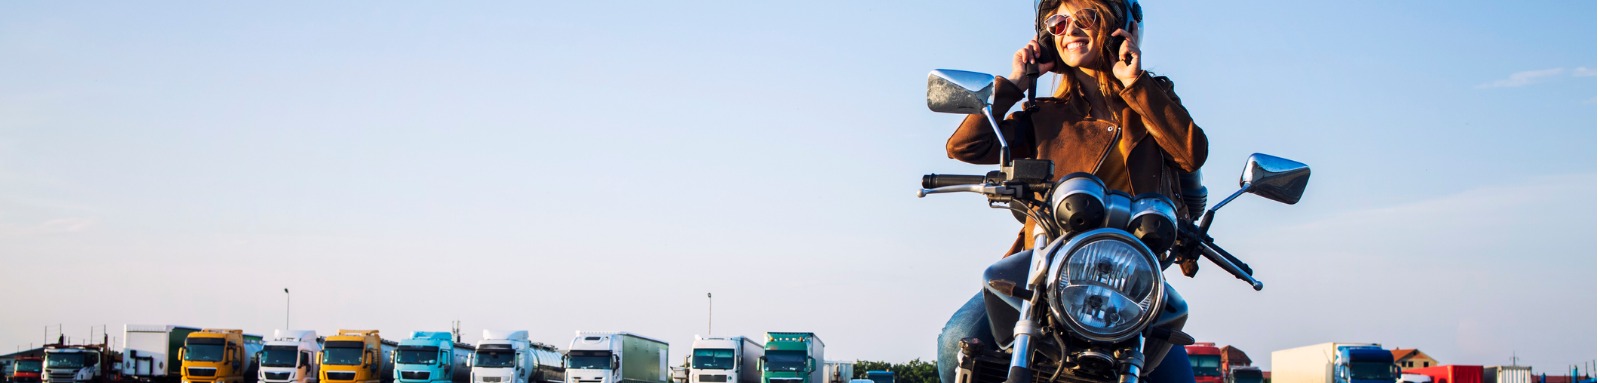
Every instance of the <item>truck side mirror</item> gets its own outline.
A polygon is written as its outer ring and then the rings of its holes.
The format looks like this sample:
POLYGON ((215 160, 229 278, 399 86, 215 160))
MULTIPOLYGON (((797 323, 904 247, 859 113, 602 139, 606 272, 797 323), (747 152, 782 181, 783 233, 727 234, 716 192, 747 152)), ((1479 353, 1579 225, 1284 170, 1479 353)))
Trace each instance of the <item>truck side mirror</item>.
POLYGON ((814 357, 807 357, 806 373, 811 373, 815 371, 816 365, 816 361, 814 357))

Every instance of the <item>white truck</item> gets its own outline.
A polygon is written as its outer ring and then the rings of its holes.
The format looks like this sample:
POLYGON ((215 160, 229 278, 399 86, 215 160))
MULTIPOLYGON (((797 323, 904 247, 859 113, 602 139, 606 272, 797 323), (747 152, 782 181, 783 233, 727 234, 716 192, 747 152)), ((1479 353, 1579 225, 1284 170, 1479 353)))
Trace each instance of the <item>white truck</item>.
POLYGON ((1273 383, 1395 383, 1399 374, 1391 352, 1374 343, 1357 343, 1331 342, 1275 351, 1271 353, 1273 383))
POLYGON ((178 350, 182 348, 189 333, 200 331, 197 327, 174 325, 137 325, 129 324, 124 326, 124 333, 122 349, 123 361, 121 369, 124 377, 143 382, 178 382, 180 374, 178 369, 181 365, 178 350))
POLYGON ((470 383, 558 383, 565 381, 565 368, 562 363, 564 354, 554 347, 546 344, 530 341, 526 330, 505 331, 501 330, 483 330, 483 339, 476 344, 474 353, 470 361, 471 371, 470 383))
POLYGON ((320 361, 316 357, 322 349, 316 332, 312 330, 280 330, 275 330, 272 339, 265 342, 259 357, 259 381, 263 383, 317 383, 320 369, 320 361))
POLYGON ((624 332, 592 332, 578 331, 568 350, 567 375, 568 383, 668 383, 670 379, 668 364, 668 344, 662 341, 624 332))
POLYGON ((1531 367, 1525 366, 1483 366, 1484 375, 1482 379, 1482 383, 1530 383, 1538 381, 1533 376, 1531 372, 1531 367))
POLYGON ((689 369, 689 383, 761 383, 760 359, 763 354, 763 346, 753 339, 743 336, 721 337, 703 337, 696 335, 692 348, 691 363, 689 369))
POLYGON ((825 361, 824 366, 824 375, 825 383, 847 383, 852 379, 854 361, 836 361, 825 361))

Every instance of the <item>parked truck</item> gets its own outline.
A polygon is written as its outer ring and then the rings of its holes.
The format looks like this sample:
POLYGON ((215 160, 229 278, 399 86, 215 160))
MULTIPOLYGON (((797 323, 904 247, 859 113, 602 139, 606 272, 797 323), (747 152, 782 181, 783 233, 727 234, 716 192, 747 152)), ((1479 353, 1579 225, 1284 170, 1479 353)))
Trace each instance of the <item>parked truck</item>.
POLYGON ((262 337, 255 335, 247 335, 237 329, 205 329, 200 331, 189 333, 180 352, 182 381, 186 383, 252 383, 256 381, 257 375, 256 357, 263 347, 262 337))
POLYGON ((260 366, 260 374, 259 379, 261 383, 314 383, 319 381, 320 362, 317 356, 321 349, 320 339, 314 330, 283 330, 275 330, 272 340, 265 342, 262 352, 258 358, 260 366))
POLYGON ((470 360, 470 381, 476 383, 559 383, 566 379, 566 368, 563 364, 564 353, 553 346, 529 340, 527 330, 508 331, 498 330, 483 330, 483 338, 475 347, 475 353, 470 360))
POLYGON ((1229 372, 1226 375, 1225 383, 1263 383, 1264 379, 1264 375, 1258 367, 1250 366, 1236 366, 1229 368, 1229 372))
POLYGON ((43 369, 44 358, 36 356, 18 356, 5 372, 7 380, 12 383, 40 383, 42 380, 41 372, 43 369))
POLYGON ((1318 344, 1283 350, 1277 350, 1272 353, 1272 378, 1274 383, 1395 383, 1398 376, 1398 369, 1395 365, 1392 353, 1375 343, 1343 343, 1335 342, 1318 344))
POLYGON ((1482 366, 1470 365, 1438 365, 1430 367, 1409 369, 1402 371, 1409 374, 1428 375, 1434 383, 1482 383, 1484 376, 1484 369, 1482 366))
POLYGON ((69 345, 55 344, 45 346, 41 375, 43 383, 103 383, 117 380, 120 376, 120 353, 109 350, 105 344, 89 345, 69 345))
POLYGON ((567 376, 569 383, 667 383, 669 379, 668 356, 668 344, 662 341, 625 332, 592 332, 578 331, 568 350, 567 376))
POLYGON ((1525 366, 1483 366, 1483 374, 1482 383, 1533 383, 1534 379, 1531 371, 1531 367, 1525 366))
POLYGON ((320 364, 319 380, 323 383, 389 383, 393 382, 392 352, 396 346, 395 342, 382 339, 378 330, 355 330, 341 329, 334 335, 325 337, 319 358, 320 364))
POLYGON ((818 364, 824 360, 824 343, 816 334, 808 332, 767 332, 762 367, 762 383, 825 383, 824 371, 818 364))
POLYGON ((896 379, 896 375, 893 371, 879 370, 867 371, 865 376, 874 383, 895 383, 896 379))
POLYGON ((455 340, 450 332, 413 331, 411 338, 400 341, 396 354, 392 358, 394 362, 395 376, 403 383, 467 383, 472 373, 469 361, 474 349, 472 345, 461 343, 455 340))
POLYGON ((1196 383, 1222 383, 1225 371, 1222 364, 1222 354, 1221 349, 1211 342, 1198 342, 1184 347, 1188 357, 1194 377, 1196 383))
POLYGON ((760 359, 763 354, 763 346, 751 338, 742 336, 722 337, 703 337, 696 335, 692 348, 691 363, 689 369, 690 383, 761 383, 760 359))
POLYGON ((847 383, 853 376, 853 371, 854 361, 839 361, 824 361, 824 371, 825 383, 847 383))
POLYGON ((126 378, 142 382, 163 383, 178 382, 181 376, 179 369, 183 364, 180 358, 180 349, 183 348, 188 335, 201 329, 194 327, 175 325, 125 325, 122 350, 123 360, 122 373, 126 378))

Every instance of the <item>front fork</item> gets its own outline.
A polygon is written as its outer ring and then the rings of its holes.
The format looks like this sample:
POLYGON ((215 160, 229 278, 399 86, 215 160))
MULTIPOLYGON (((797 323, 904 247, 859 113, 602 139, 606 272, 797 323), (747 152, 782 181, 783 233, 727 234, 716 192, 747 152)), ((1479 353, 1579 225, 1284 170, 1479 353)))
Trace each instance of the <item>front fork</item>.
MULTIPOLYGON (((1032 367, 1032 345, 1031 338, 1039 334, 1034 302, 1043 298, 1047 294, 1044 290, 1045 284, 1043 280, 1047 275, 1050 255, 1045 249, 1049 244, 1048 234, 1036 225, 1033 232, 1034 244, 1032 260, 1026 285, 1033 290, 1031 299, 1023 301, 1019 309, 1020 317, 1014 328, 1014 343, 1006 383, 1031 383, 1034 379, 1032 367)), ((1127 354, 1116 356, 1122 361, 1119 373, 1119 383, 1138 383, 1140 373, 1145 362, 1144 357, 1145 337, 1142 333, 1134 339, 1131 346, 1122 351, 1127 354)), ((1068 356, 1062 355, 1063 360, 1068 356)))

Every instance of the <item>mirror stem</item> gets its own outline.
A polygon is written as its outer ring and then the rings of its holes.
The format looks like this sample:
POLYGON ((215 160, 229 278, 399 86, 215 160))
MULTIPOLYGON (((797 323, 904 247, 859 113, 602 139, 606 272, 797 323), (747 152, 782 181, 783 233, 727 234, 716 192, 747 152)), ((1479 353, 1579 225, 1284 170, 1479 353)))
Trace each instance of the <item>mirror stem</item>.
POLYGON ((1010 154, 1009 145, 1000 128, 994 113, 992 106, 985 106, 983 109, 984 114, 992 128, 1000 145, 999 164, 1005 171, 1008 179, 1010 176, 1011 159, 1010 154))
POLYGON ((1206 211, 1200 222, 1199 231, 1203 234, 1208 233, 1209 227, 1212 221, 1215 212, 1239 196, 1250 190, 1252 185, 1248 182, 1244 182, 1238 190, 1206 211))

